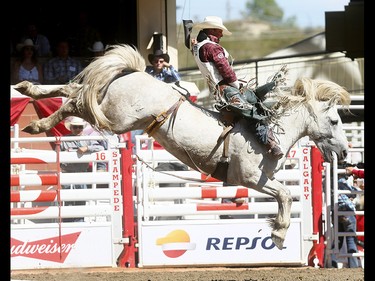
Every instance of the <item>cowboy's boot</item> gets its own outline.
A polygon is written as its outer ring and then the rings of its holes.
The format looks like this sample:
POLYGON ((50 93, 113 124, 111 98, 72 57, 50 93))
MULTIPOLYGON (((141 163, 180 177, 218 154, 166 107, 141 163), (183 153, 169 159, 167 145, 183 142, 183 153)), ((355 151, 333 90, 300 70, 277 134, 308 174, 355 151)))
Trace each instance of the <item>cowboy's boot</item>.
POLYGON ((271 128, 270 127, 267 133, 267 138, 266 147, 268 151, 266 151, 272 155, 270 156, 272 156, 277 159, 281 159, 284 155, 284 154, 282 151, 282 150, 276 141, 271 128))
POLYGON ((282 158, 284 154, 281 149, 276 142, 272 141, 268 142, 267 141, 266 148, 268 149, 268 153, 272 154, 270 155, 277 159, 281 159, 282 158))

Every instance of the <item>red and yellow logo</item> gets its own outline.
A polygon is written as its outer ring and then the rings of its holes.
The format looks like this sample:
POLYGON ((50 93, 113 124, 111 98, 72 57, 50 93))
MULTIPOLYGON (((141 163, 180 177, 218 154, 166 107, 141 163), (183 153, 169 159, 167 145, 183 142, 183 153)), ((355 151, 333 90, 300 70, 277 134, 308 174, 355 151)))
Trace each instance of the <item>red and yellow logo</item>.
POLYGON ((174 230, 166 235, 165 237, 159 238, 156 241, 156 245, 162 246, 163 253, 168 257, 172 258, 176 258, 181 256, 182 255, 188 250, 193 250, 196 248, 196 244, 190 242, 190 237, 186 231, 182 230, 174 230))

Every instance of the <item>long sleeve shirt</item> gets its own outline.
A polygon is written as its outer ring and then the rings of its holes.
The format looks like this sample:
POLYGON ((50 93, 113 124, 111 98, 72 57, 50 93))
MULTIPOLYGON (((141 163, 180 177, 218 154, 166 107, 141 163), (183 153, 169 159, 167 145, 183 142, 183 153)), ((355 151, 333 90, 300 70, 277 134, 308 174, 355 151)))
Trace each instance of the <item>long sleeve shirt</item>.
POLYGON ((202 62, 209 62, 213 63, 215 67, 223 78, 225 84, 228 84, 237 81, 237 77, 233 69, 230 64, 228 59, 226 55, 226 51, 224 49, 219 43, 219 39, 215 36, 209 35, 208 37, 210 41, 211 41, 217 44, 206 44, 202 45, 199 51, 199 57, 202 62))
POLYGON ((45 84, 66 84, 82 71, 83 68, 80 61, 69 57, 65 59, 60 58, 56 57, 51 59, 45 64, 44 69, 44 74, 45 84))
MULTIPOLYGON (((339 210, 348 211, 355 211, 356 209, 355 202, 354 204, 353 199, 357 196, 354 194, 339 194, 338 198, 338 202, 339 210)), ((350 185, 344 178, 340 178, 338 182, 338 189, 341 190, 347 190, 354 191, 359 190, 353 186, 350 185)))
POLYGON ((364 170, 358 169, 353 169, 352 171, 352 175, 354 175, 356 177, 360 178, 364 178, 364 170))
MULTIPOLYGON (((88 147, 88 149, 86 153, 89 153, 96 152, 104 150, 104 146, 99 143, 98 141, 92 140, 82 140, 78 141, 62 141, 60 147, 62 152, 63 151, 75 152, 80 147, 88 147)), ((61 167, 64 173, 65 172, 73 173, 76 172, 86 172, 89 166, 89 163, 61 163, 61 167)), ((70 135, 66 135, 68 136, 72 136, 71 133, 70 135)))
POLYGON ((163 81, 167 83, 172 83, 181 80, 180 76, 175 68, 171 65, 170 64, 169 68, 164 67, 160 73, 156 73, 152 66, 147 66, 145 71, 157 79, 163 81))

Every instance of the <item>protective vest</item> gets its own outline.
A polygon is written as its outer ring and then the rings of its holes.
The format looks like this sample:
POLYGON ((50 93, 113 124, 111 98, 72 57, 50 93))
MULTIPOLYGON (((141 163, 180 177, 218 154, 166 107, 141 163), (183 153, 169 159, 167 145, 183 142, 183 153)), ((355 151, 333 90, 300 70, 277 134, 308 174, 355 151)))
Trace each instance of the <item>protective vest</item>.
MULTIPOLYGON (((212 81, 215 85, 219 83, 223 78, 216 68, 213 62, 202 62, 199 56, 199 51, 202 46, 208 43, 213 44, 220 45, 216 43, 209 40, 210 39, 206 39, 200 42, 199 42, 193 46, 193 52, 194 58, 202 74, 207 80, 212 81)), ((223 47, 225 56, 228 60, 229 54, 229 53, 223 47)), ((209 86, 212 84, 209 81, 209 86)))

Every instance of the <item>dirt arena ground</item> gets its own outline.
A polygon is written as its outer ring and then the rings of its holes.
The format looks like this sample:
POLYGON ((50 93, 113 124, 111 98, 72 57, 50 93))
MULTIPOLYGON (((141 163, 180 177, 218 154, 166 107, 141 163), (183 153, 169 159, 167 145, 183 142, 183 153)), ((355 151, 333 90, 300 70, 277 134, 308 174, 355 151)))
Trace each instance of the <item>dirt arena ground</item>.
POLYGON ((274 267, 252 268, 221 268, 168 268, 148 269, 110 268, 80 269, 56 269, 23 271, 25 270, 15 271, 11 272, 11 281, 109 281, 191 281, 271 281, 329 281, 333 280, 348 281, 360 281, 365 280, 364 273, 364 269, 360 268, 356 269, 344 268, 340 269, 334 268, 326 268, 316 269, 312 267, 284 268, 274 267))

